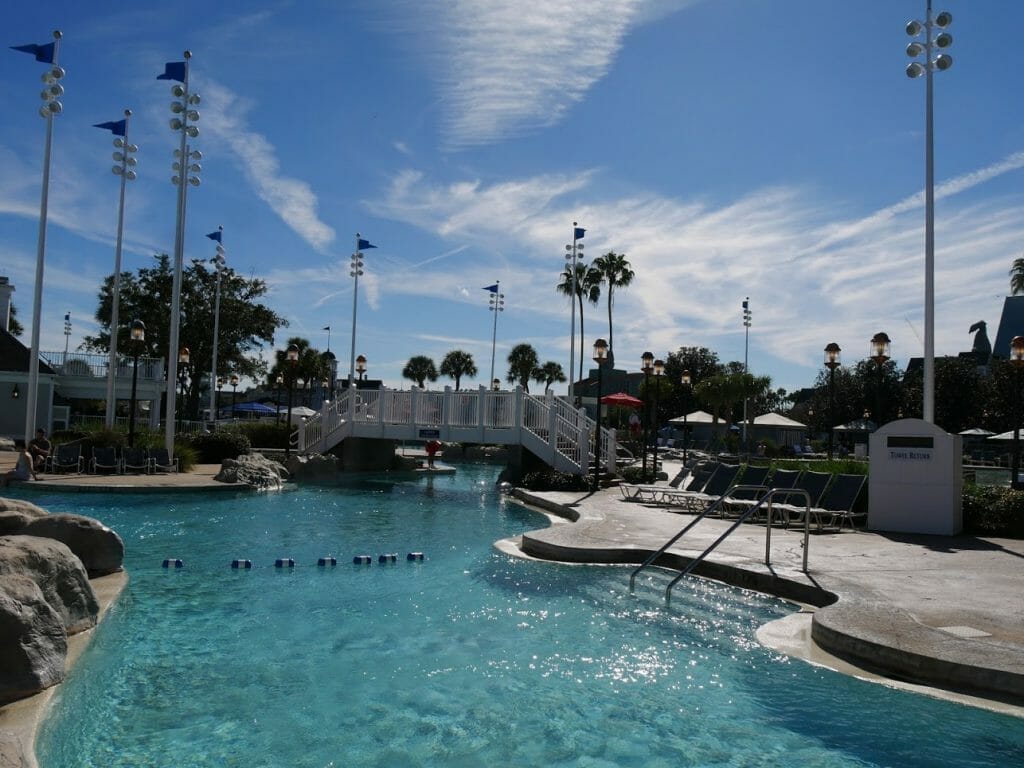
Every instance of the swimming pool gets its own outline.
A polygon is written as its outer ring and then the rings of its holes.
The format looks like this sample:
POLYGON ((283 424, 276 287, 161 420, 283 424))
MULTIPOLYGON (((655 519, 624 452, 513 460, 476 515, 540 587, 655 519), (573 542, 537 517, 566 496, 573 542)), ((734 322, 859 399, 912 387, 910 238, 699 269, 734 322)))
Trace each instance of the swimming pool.
POLYGON ((372 477, 345 486, 252 496, 135 495, 32 497, 45 508, 95 515, 125 537, 131 582, 58 695, 37 747, 42 768, 93 766, 711 766, 1007 766, 1024 755, 1024 721, 893 690, 829 672, 765 649, 754 638, 756 627, 793 610, 782 601, 695 579, 678 589, 669 610, 655 588, 628 593, 628 569, 563 565, 514 559, 494 551, 492 542, 545 524, 543 518, 505 500, 495 491, 493 467, 460 466, 456 476, 398 482, 372 477), (252 559, 253 570, 231 570, 234 558, 252 559), (169 556, 183 559, 183 570, 161 568, 169 556), (295 569, 273 568, 278 557, 295 558, 295 569), (372 554, 373 565, 354 566, 352 555, 372 554), (318 557, 337 555, 337 567, 317 567, 318 557), (394 552, 398 562, 381 566, 376 556, 394 552), (424 562, 407 562, 409 551, 424 551, 424 562))

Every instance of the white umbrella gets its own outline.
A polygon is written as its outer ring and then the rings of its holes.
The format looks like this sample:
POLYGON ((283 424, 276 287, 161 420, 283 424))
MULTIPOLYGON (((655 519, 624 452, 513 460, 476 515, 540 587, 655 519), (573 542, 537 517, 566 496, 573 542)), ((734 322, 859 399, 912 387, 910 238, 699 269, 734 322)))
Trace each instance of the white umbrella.
MULTIPOLYGON (((302 418, 311 416, 318 413, 314 410, 304 406, 293 406, 290 410, 292 416, 302 418)), ((287 407, 279 407, 279 413, 283 414, 287 414, 289 410, 287 407)))
POLYGON ((980 428, 972 428, 961 431, 957 434, 964 436, 989 437, 996 433, 980 428))

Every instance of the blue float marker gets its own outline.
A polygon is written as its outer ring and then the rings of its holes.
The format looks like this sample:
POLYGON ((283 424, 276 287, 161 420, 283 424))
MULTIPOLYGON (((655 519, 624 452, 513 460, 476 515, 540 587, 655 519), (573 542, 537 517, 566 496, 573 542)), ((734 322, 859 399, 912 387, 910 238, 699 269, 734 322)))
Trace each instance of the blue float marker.
POLYGON ((367 565, 372 563, 372 557, 369 555, 356 555, 353 559, 353 564, 367 564, 367 565))
POLYGON ((407 556, 407 561, 424 561, 424 556, 422 552, 410 552, 407 556))
POLYGON ((236 569, 252 569, 252 564, 251 560, 247 559, 236 559, 231 562, 231 568, 236 569))
POLYGON ((167 559, 164 559, 162 565, 163 568, 183 568, 185 563, 180 559, 176 559, 171 558, 167 559))
POLYGON ((290 558, 278 558, 275 562, 275 567, 280 568, 295 568, 295 563, 294 559, 290 558))
POLYGON ((337 566, 337 559, 331 555, 326 557, 320 557, 318 560, 318 566, 337 566))
POLYGON ((389 563, 395 563, 397 560, 397 553, 387 553, 379 555, 378 562, 382 564, 389 563))

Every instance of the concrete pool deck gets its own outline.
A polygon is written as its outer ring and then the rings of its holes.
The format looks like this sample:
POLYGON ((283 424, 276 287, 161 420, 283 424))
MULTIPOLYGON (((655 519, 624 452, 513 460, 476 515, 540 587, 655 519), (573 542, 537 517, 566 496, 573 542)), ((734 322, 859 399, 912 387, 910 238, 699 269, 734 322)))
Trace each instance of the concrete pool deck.
MULTIPOLYGON (((758 638, 786 653, 857 675, 859 668, 979 698, 966 701, 1024 717, 1024 541, 995 538, 918 536, 866 532, 812 533, 808 544, 809 573, 801 572, 803 532, 775 528, 771 530, 771 566, 764 565, 766 528, 762 525, 743 525, 702 565, 697 574, 804 603, 805 610, 763 629, 758 638), (822 654, 811 638, 838 659, 822 654), (843 658, 856 666, 844 669, 843 658)), ((617 489, 604 489, 595 494, 576 492, 516 492, 524 503, 550 513, 551 525, 523 535, 510 542, 528 557, 579 563, 639 563, 694 518, 624 500, 617 489)), ((54 492, 122 491, 126 492, 245 491, 247 487, 214 481, 220 465, 200 465, 189 473, 150 475, 49 475, 21 486, 31 490, 54 492)), ((30 751, 36 729, 54 688, 41 694, 0 708, 0 765, 36 765, 30 751)), ((700 523, 669 551, 665 565, 678 569, 705 549, 730 523, 711 518, 700 523)), ((660 601, 672 574, 652 569, 637 582, 639 598, 660 601)), ((14 466, 15 454, 0 452, 0 473, 14 466)), ((687 583, 679 582, 674 593, 681 596, 687 583)))

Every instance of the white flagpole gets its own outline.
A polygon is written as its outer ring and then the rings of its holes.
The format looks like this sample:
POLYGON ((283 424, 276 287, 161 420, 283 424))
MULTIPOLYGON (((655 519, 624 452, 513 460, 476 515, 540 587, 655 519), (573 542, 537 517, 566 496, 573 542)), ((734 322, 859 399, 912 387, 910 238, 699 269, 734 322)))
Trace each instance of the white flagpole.
POLYGON ((117 366, 117 352, 119 328, 119 316, 120 282, 125 204, 125 193, 130 167, 128 162, 130 154, 129 149, 128 130, 131 111, 127 108, 124 112, 125 118, 125 130, 122 138, 120 174, 120 186, 115 255, 114 275, 112 289, 112 301, 110 323, 110 336, 106 393, 106 402, 105 421, 107 429, 112 429, 114 425, 116 406, 115 382, 117 366))

